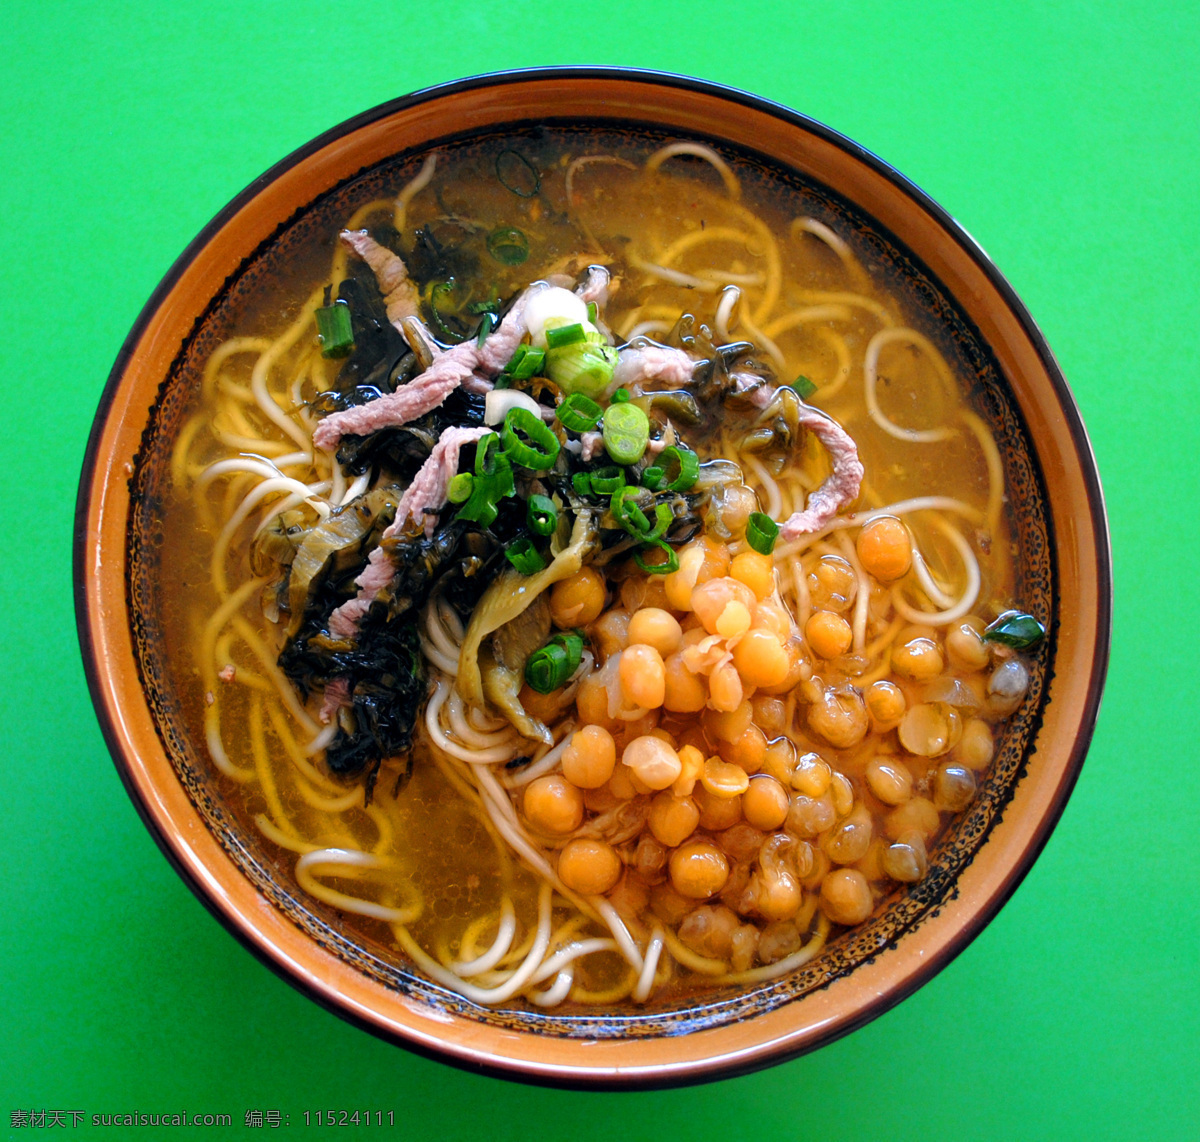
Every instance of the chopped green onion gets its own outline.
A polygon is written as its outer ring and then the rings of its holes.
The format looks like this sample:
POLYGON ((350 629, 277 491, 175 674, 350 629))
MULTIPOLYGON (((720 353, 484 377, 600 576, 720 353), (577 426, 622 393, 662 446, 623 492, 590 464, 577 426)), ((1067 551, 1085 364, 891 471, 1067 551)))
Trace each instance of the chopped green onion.
POLYGON ((523 537, 505 548, 505 554, 507 559, 518 572, 527 576, 535 574, 543 569, 546 565, 544 558, 536 549, 530 539, 523 537))
POLYGON ((679 570, 680 563, 676 552, 667 543, 660 541, 655 545, 666 552, 668 557, 666 562, 651 564, 645 562, 640 552, 634 554, 634 559, 636 564, 646 573, 664 575, 679 570))
POLYGON ((527 660, 525 670, 525 680, 537 693, 548 694, 564 685, 577 670, 582 657, 583 641, 581 636, 573 632, 565 632, 555 636, 527 660))
POLYGON ((1005 612, 985 628, 982 637, 985 641, 997 642, 1014 649, 1027 649, 1037 644, 1045 635, 1045 627, 1029 614, 1013 610, 1005 612))
POLYGON ((496 317, 492 312, 485 311, 481 319, 476 337, 476 345, 481 348, 489 335, 493 331, 496 326, 496 317))
POLYGON ((581 323, 574 323, 555 327, 548 327, 544 330, 548 349, 555 349, 586 340, 586 333, 581 323))
POLYGON ((611 383, 617 359, 616 352, 599 333, 586 333, 583 339, 548 349, 546 357, 545 374, 567 394, 578 392, 594 398, 601 396, 611 383))
POLYGON ((631 393, 626 388, 622 387, 615 390, 610 399, 610 404, 618 404, 627 402, 631 400, 631 393))
POLYGON ((489 432, 480 438, 477 444, 475 462, 475 474, 480 477, 491 476, 495 474, 503 457, 499 447, 501 438, 494 432, 489 432))
POLYGON ((634 486, 627 486, 614 493, 610 501, 610 508, 619 525, 637 540, 645 540, 651 532, 651 525, 648 519, 635 500, 639 490, 634 486))
POLYGON ((545 351, 530 345, 513 374, 517 379, 528 379, 541 372, 545 359, 545 351))
POLYGON ((655 509, 655 526, 644 537, 645 542, 656 542, 662 538, 674 520, 673 513, 668 505, 659 503, 655 509))
POLYGON ((327 358, 340 358, 348 355, 355 348, 350 306, 346 301, 340 299, 316 310, 316 320, 319 340, 322 346, 322 355, 327 358))
POLYGON ((696 453, 685 447, 672 446, 663 450, 658 460, 666 476, 668 490, 676 492, 686 492, 694 485, 699 473, 699 461, 696 453))
POLYGON ((477 523, 482 527, 489 527, 498 515, 497 505, 500 499, 514 495, 515 483, 509 458, 499 449, 499 438, 494 432, 490 432, 478 441, 475 462, 475 475, 470 494, 456 518, 477 523))
POLYGON ((791 387, 795 390, 802 400, 806 400, 810 396, 817 391, 818 386, 805 376, 801 375, 793 382, 791 387))
POLYGON ((590 480, 591 486, 596 493, 610 495, 625 487, 625 474, 622 469, 614 465, 607 465, 592 471, 590 480))
POLYGON ((487 238, 486 245, 489 254, 499 263, 512 266, 523 264, 529 257, 529 240, 522 231, 513 227, 501 227, 492 231, 487 238))
POLYGON ((556 411, 556 416, 567 430, 579 433, 595 430, 603 413, 601 406, 581 393, 572 393, 561 402, 556 411))
POLYGON ((597 323, 598 315, 598 306, 596 302, 592 301, 587 303, 587 319, 593 325, 597 323))
POLYGON ((541 371, 545 360, 545 351, 527 344, 520 344, 517 348, 508 362, 504 367, 503 371, 518 380, 528 379, 541 371))
POLYGON ((660 489, 665 481, 665 473, 661 467, 654 465, 646 467, 642 474, 642 485, 654 492, 660 489))
POLYGON ((501 184, 512 193, 523 198, 534 198, 540 189, 540 176, 530 161, 517 151, 510 149, 505 149, 499 153, 494 164, 496 175, 501 184))
POLYGON ((576 472, 572 478, 573 487, 577 494, 583 496, 592 494, 593 490, 592 480, 588 473, 584 472, 576 472))
POLYGON ((502 372, 495 379, 493 386, 494 389, 508 389, 512 388, 514 379, 511 374, 502 372))
POLYGON ((531 530, 539 536, 549 536, 555 531, 557 524, 557 510, 552 500, 545 496, 536 494, 530 497, 527 506, 527 523, 531 530))
POLYGON ((471 495, 457 514, 456 519, 476 523, 481 527, 487 528, 494 522, 498 514, 495 500, 491 497, 489 489, 483 484, 476 482, 472 489, 471 495))
POLYGON ((647 414, 639 406, 629 403, 610 404, 603 417, 603 436, 605 447, 610 457, 619 464, 628 465, 636 463, 644 454, 649 441, 650 426, 647 414))
POLYGON ((517 407, 509 410, 505 417, 502 433, 504 451, 512 462, 534 470, 546 470, 553 464, 560 450, 560 443, 552 430, 537 416, 526 408, 517 407), (523 433, 527 440, 523 439, 518 433, 523 433))
POLYGON ((779 527, 771 517, 761 512, 753 512, 749 518, 746 531, 746 541, 752 549, 761 554, 770 555, 773 551, 779 532, 779 527))
POLYGON ((474 477, 469 473, 459 473, 452 478, 449 484, 447 493, 449 501, 453 503, 462 503, 469 499, 474 485, 474 477))

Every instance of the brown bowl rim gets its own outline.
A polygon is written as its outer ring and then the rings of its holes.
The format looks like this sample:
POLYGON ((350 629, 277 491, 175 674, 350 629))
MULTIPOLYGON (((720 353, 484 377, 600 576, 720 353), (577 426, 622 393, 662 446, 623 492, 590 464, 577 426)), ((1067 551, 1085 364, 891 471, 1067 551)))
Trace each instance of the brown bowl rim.
POLYGON ((212 218, 175 260, 145 303, 116 357, 100 399, 83 460, 75 516, 73 575, 77 628, 86 679, 101 730, 119 776, 136 811, 165 857, 194 895, 236 940, 275 974, 328 1011, 382 1039, 427 1057, 476 1073, 571 1089, 648 1089, 681 1086, 736 1076, 813 1051, 872 1021, 926 983, 963 951, 995 916, 1016 890, 1048 841, 1078 780, 1097 721, 1110 654, 1113 592, 1110 541, 1102 489, 1094 453, 1073 394, 1043 334, 1011 285, 972 236, 928 194, 877 155, 822 123, 774 101, 712 81, 672 73, 620 66, 553 66, 494 72, 434 85, 378 105, 341 122, 295 150, 257 177, 212 218), (134 779, 125 754, 126 746, 105 700, 101 678, 107 666, 99 660, 93 638, 87 572, 90 543, 88 523, 100 444, 125 370, 146 329, 185 271, 225 224, 268 185, 316 152, 361 128, 427 102, 480 88, 495 88, 547 79, 619 80, 668 87, 720 99, 772 116, 815 136, 861 162, 921 208, 985 275, 1031 344, 1051 384, 1073 444, 1094 533, 1098 607, 1094 651, 1080 723, 1054 797, 1019 860, 1007 872, 996 891, 919 970, 801 1045, 737 1053, 733 1058, 660 1065, 614 1077, 610 1068, 603 1073, 485 1055, 476 1049, 435 1046, 363 1018, 318 987, 244 930, 237 917, 225 911, 179 858, 134 779))

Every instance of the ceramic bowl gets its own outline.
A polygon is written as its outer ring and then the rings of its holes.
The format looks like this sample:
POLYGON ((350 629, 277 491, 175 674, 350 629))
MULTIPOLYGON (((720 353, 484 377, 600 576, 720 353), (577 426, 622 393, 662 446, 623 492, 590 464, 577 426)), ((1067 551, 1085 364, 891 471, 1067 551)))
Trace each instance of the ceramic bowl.
POLYGON ((809 1051, 861 1025, 898 1002, 947 964, 993 917, 1029 869, 1060 815, 1085 757, 1100 699, 1110 634, 1110 564, 1101 491, 1089 444, 1071 393, 1031 317, 980 248, 942 209, 885 163, 818 123, 764 100, 704 82, 619 69, 544 69, 466 80, 399 99, 346 122, 287 157, 231 202, 188 247, 147 303, 112 370, 91 435, 79 495, 75 568, 79 632, 94 704, 119 772, 145 823, 174 867, 217 918, 267 965, 324 1006, 377 1035, 457 1065, 527 1080, 568 1085, 619 1086, 683 1084, 738 1073, 809 1051), (672 137, 700 138, 752 152, 817 189, 873 249, 911 279, 962 349, 1003 453, 1014 512, 1024 599, 1051 621, 1028 698, 1010 725, 980 795, 935 854, 929 876, 790 977, 746 990, 599 1017, 511 1007, 493 1011, 470 1005, 347 935, 334 912, 299 892, 223 806, 203 744, 187 731, 171 676, 164 670, 156 621, 156 581, 170 567, 154 525, 154 490, 168 451, 207 315, 282 228, 350 179, 392 158, 453 136, 548 120, 646 126, 672 137))

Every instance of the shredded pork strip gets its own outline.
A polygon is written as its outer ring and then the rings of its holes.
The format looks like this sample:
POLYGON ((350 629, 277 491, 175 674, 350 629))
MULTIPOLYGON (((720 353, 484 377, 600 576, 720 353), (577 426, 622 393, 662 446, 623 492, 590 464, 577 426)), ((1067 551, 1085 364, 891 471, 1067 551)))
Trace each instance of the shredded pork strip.
MULTIPOLYGON (((854 442, 838 423, 819 410, 801 402, 800 424, 814 433, 829 453, 833 466, 831 474, 809 497, 804 509, 795 513, 781 524, 781 533, 787 541, 820 530, 858 496, 864 471, 854 442)), ((648 344, 620 350, 613 383, 628 386, 653 378, 669 384, 687 384, 698 361, 681 349, 648 344)), ((752 374, 734 373, 733 378, 739 390, 758 406, 766 407, 774 392, 773 387, 752 374)))
POLYGON ((344 434, 366 435, 386 427, 397 427, 417 419, 441 405, 449 394, 469 379, 481 374, 481 378, 490 388, 490 379, 501 371, 526 333, 524 313, 529 296, 542 286, 535 284, 519 296, 494 332, 479 347, 473 338, 445 350, 437 350, 429 368, 395 391, 359 406, 329 415, 318 426, 314 434, 315 445, 326 451, 335 451, 344 434))
POLYGON ((613 386, 628 387, 653 378, 672 385, 685 385, 691 380, 694 369, 699 362, 683 350, 650 343, 623 349, 619 351, 613 379, 613 386))
POLYGON ((329 623, 329 634, 341 639, 351 639, 357 637, 360 624, 379 592, 391 582, 396 572, 396 567, 390 556, 383 547, 377 547, 370 552, 367 565, 355 580, 359 590, 356 596, 341 605, 331 613, 329 623))
POLYGON ((388 319, 394 327, 402 331, 403 318, 418 315, 418 293, 408 274, 407 267, 401 258, 392 251, 378 243, 364 229, 357 231, 343 230, 338 237, 343 245, 367 263, 373 272, 384 299, 388 319))
POLYGON ((338 711, 351 705, 349 682, 346 677, 338 677, 330 680, 324 690, 322 707, 319 714, 319 718, 322 724, 328 725, 336 715, 338 711))
POLYGON ((781 535, 786 540, 793 540, 802 535, 818 531, 834 519, 841 509, 857 498, 864 472, 855 443, 839 424, 816 408, 801 402, 800 424, 812 431, 826 448, 832 460, 832 473, 809 497, 804 509, 795 513, 781 525, 781 535))
POLYGON ((575 292, 585 303, 595 303, 599 308, 603 308, 608 299, 610 279, 609 271, 605 267, 598 265, 593 265, 588 267, 588 275, 584 282, 579 285, 575 292))
MULTIPOLYGON (((485 427, 465 428, 451 427, 444 430, 434 448, 402 496, 393 521, 383 533, 383 538, 391 538, 401 533, 409 521, 422 525, 427 537, 433 536, 436 513, 446 504, 449 484, 457 471, 461 448, 493 431, 485 427)), ((334 610, 329 619, 329 633, 338 638, 351 639, 357 636, 361 622, 377 596, 393 579, 397 568, 388 553, 381 545, 370 552, 367 565, 354 582, 359 589, 357 595, 334 610)))
POLYGON ((438 512, 446 504, 449 484, 457 472, 461 448, 466 444, 476 441, 493 430, 487 427, 464 428, 451 427, 444 430, 430 455, 415 476, 399 502, 394 520, 384 532, 385 538, 399 534, 410 520, 415 523, 422 524, 427 537, 432 537, 438 512))

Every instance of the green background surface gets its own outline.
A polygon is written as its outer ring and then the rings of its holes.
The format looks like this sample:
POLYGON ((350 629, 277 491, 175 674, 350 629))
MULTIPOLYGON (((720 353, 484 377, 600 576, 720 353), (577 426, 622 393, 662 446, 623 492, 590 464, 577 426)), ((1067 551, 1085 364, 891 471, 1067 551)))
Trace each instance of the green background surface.
POLYGON ((297 1135, 306 1108, 393 1108, 407 1139, 1183 1139, 1200 1135, 1197 804, 1195 574, 1200 183, 1200 21, 1195 3, 820 4, 566 3, 298 3, 6 4, 0 131, 3 392, 5 721, 0 773, 0 965, 0 1134, 9 1135, 12 1109, 231 1112, 238 1137, 246 1109, 282 1110, 297 1135), (833 126, 891 162, 957 216, 1002 268, 1042 327, 1078 397, 1106 483, 1117 587, 1114 651, 1102 718, 1080 783, 1042 858, 1000 915, 948 969, 884 1017, 820 1052, 749 1077, 682 1091, 615 1095, 546 1091, 462 1073, 372 1039, 304 999, 243 951, 180 883, 138 820, 108 757, 88 699, 75 633, 71 575, 72 512, 86 436, 110 366, 146 298, 187 242, 234 194, 286 153, 350 115, 415 88, 497 68, 551 63, 627 64, 694 74, 773 98, 833 126))

